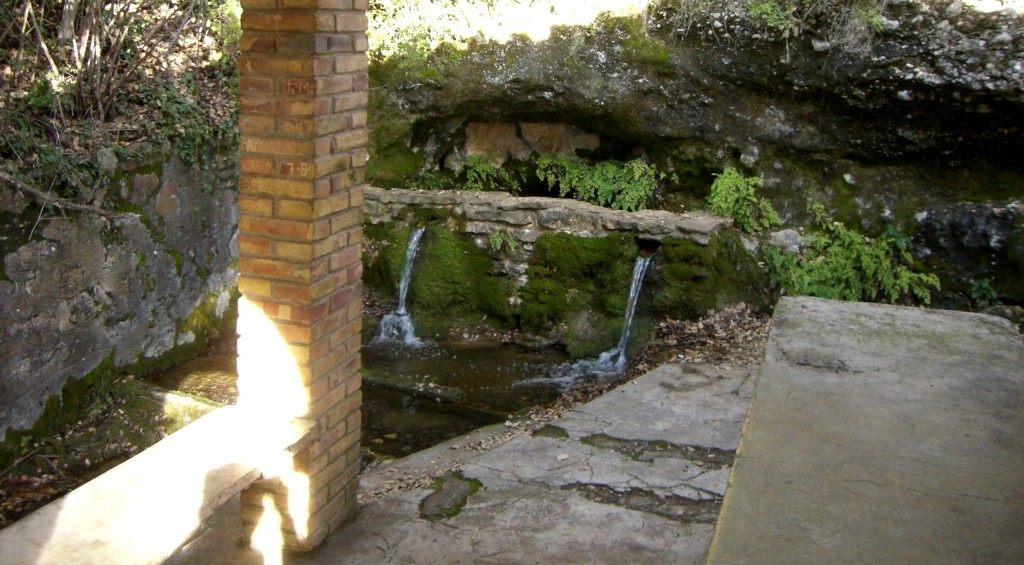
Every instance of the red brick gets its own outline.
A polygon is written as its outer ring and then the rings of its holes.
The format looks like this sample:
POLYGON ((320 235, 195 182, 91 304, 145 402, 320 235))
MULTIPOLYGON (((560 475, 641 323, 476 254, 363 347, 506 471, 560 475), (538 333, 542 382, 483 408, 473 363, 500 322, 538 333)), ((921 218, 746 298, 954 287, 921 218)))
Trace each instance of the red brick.
POLYGON ((241 18, 241 26, 243 30, 252 31, 304 32, 312 32, 317 30, 317 22, 316 13, 307 11, 267 12, 243 11, 241 18))
POLYGON ((341 113, 361 108, 365 108, 368 103, 368 95, 366 91, 360 92, 351 92, 339 95, 334 97, 334 112, 341 113))
POLYGON ((245 195, 256 195, 307 199, 312 198, 312 184, 308 181, 248 175, 243 174, 239 179, 239 193, 245 195))
POLYGON ((362 210, 359 208, 351 208, 347 211, 331 218, 331 233, 334 234, 340 233, 348 229, 362 224, 362 210))
POLYGON ((334 75, 334 76, 319 78, 317 79, 316 88, 317 94, 324 95, 335 94, 352 90, 354 82, 352 76, 348 75, 334 75))
POLYGON ((284 96, 312 96, 317 94, 319 80, 294 78, 283 79, 280 83, 280 94, 284 96))
POLYGON ((290 262, 272 259, 248 257, 240 257, 238 261, 239 271, 251 274, 257 277, 261 277, 292 280, 296 281, 309 280, 309 266, 290 262))
POLYGON ((238 199, 239 210, 244 214, 269 217, 273 215, 273 210, 274 200, 270 198, 246 194, 239 194, 238 199))
POLYGON ((313 257, 313 247, 311 243, 299 243, 283 241, 275 241, 273 247, 273 257, 293 261, 309 262, 313 257))
POLYGON ((311 342, 310 335, 310 329, 308 325, 298 325, 294 324, 278 323, 277 330, 281 337, 286 343, 293 344, 308 344, 311 342))
POLYGON ((271 75, 277 77, 285 76, 310 77, 315 75, 316 63, 305 58, 266 56, 255 56, 243 54, 239 56, 239 65, 243 74, 258 74, 271 75))
POLYGON ((251 76, 243 76, 239 78, 239 93, 273 94, 275 81, 271 78, 251 76))
POLYGON ((312 288, 308 285, 301 285, 282 283, 279 282, 274 284, 274 293, 277 298, 290 301, 307 303, 313 301, 313 295, 312 288))
POLYGON ((255 115, 248 114, 244 115, 240 115, 238 119, 238 128, 240 133, 245 134, 253 134, 264 135, 273 132, 275 128, 275 120, 273 116, 263 115, 255 115))
POLYGON ((361 260, 361 250, 359 246, 349 246, 336 252, 330 256, 330 270, 335 271, 344 270, 350 265, 361 260))
POLYGON ((269 255, 272 247, 272 240, 265 238, 247 234, 239 234, 237 240, 239 254, 243 256, 264 255, 269 255))
POLYGON ((352 128, 353 116, 341 114, 333 114, 324 115, 316 118, 314 128, 315 134, 319 136, 334 133, 352 128))
POLYGON ((337 16, 337 25, 336 30, 342 32, 359 32, 366 31, 368 26, 367 16, 364 14, 345 14, 337 16))
POLYGON ((305 160, 279 160, 276 169, 276 174, 283 177, 291 177, 312 180, 315 176, 316 168, 314 164, 305 160))
POLYGON ((238 282, 238 286, 239 292, 248 297, 269 297, 273 295, 272 285, 270 281, 252 277, 244 273, 239 275, 238 282))
POLYGON ((312 140, 281 139, 283 138, 247 136, 243 135, 240 141, 239 149, 241 154, 252 153, 279 156, 289 156, 312 157, 314 145, 312 140))
POLYGON ((281 219, 311 221, 314 216, 313 204, 308 200, 279 200, 277 203, 275 216, 281 219))
POLYGON ((335 57, 334 62, 335 71, 339 73, 349 73, 361 71, 367 68, 368 60, 366 55, 362 53, 353 53, 349 54, 339 55, 335 57))
POLYGON ((254 33, 251 32, 243 34, 240 40, 240 50, 245 53, 272 53, 276 52, 276 42, 274 37, 269 35, 254 33))

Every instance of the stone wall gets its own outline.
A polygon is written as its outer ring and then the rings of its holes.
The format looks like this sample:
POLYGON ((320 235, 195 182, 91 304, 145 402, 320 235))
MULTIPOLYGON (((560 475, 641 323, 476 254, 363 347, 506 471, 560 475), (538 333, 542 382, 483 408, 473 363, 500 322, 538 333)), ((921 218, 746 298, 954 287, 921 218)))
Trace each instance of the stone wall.
MULTIPOLYGON (((367 187, 364 208, 368 222, 374 224, 407 218, 417 208, 447 211, 457 220, 462 232, 475 236, 476 245, 485 249, 491 249, 490 237, 496 233, 508 234, 517 244, 503 253, 494 253, 498 271, 509 274, 516 290, 526 284, 525 275, 535 242, 542 234, 563 232, 582 237, 602 237, 618 233, 630 233, 642 240, 659 241, 667 237, 685 238, 706 246, 712 234, 731 224, 731 220, 711 215, 702 211, 679 213, 657 210, 630 212, 610 209, 570 199, 538 197, 517 197, 501 192, 474 192, 385 189, 367 187)), ((750 246, 756 245, 751 240, 744 242, 750 246)))
POLYGON ((91 214, 48 212, 40 215, 35 204, 10 187, 0 184, 0 213, 5 219, 0 295, 0 430, 29 428, 41 414, 47 398, 60 392, 66 381, 85 376, 109 356, 118 367, 154 359, 197 340, 194 323, 199 307, 220 317, 228 308, 235 281, 237 207, 236 198, 237 162, 232 158, 219 158, 217 166, 204 173, 172 156, 166 160, 121 163, 93 204, 117 214, 114 220, 91 214))

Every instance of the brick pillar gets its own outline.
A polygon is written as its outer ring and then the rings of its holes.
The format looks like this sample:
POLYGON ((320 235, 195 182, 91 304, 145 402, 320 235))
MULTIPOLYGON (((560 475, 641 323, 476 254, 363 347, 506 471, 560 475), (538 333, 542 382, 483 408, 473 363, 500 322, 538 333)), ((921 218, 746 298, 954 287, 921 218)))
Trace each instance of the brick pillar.
POLYGON ((314 442, 280 471, 264 472, 265 480, 243 493, 243 518, 249 526, 265 512, 280 512, 285 543, 293 550, 310 551, 355 511, 359 462, 360 410, 361 239, 367 108, 366 0, 243 0, 240 76, 239 287, 242 294, 239 318, 239 405, 252 408, 264 422, 300 416, 316 421, 314 442))

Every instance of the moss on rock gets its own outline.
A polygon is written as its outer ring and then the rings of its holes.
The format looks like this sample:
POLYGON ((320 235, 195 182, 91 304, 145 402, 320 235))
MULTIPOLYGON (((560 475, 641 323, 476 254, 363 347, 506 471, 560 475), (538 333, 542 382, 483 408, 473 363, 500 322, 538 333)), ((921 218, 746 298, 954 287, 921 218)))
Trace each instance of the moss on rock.
POLYGON ((597 238, 576 237, 565 233, 543 235, 536 243, 533 258, 528 272, 529 282, 522 288, 521 325, 525 331, 541 334, 561 333, 567 349, 573 357, 587 357, 610 347, 617 340, 629 293, 630 275, 638 248, 630 236, 620 235, 597 238))
POLYGON ((741 302, 760 307, 766 305, 770 297, 767 291, 769 287, 765 274, 758 264, 755 256, 746 250, 738 235, 733 232, 723 232, 712 237, 706 246, 690 240, 666 237, 658 251, 655 271, 649 275, 653 291, 651 306, 654 314, 680 319, 688 319, 700 317, 710 310, 741 302))
POLYGON ((470 238, 458 234, 440 222, 428 226, 416 260, 410 285, 409 307, 416 324, 417 334, 427 336, 444 335, 453 324, 479 322, 486 318, 487 322, 498 327, 511 327, 512 321, 508 282, 504 275, 493 274, 493 264, 486 251, 476 246, 470 238))

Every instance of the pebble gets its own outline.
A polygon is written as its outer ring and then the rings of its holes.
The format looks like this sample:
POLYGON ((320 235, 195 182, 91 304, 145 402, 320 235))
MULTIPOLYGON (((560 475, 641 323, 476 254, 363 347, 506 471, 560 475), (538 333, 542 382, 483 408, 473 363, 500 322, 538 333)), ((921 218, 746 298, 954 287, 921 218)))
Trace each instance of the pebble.
POLYGON ((992 38, 988 43, 988 45, 993 47, 998 46, 1008 45, 1012 42, 1013 38, 1011 34, 1005 31, 1003 31, 992 38))

